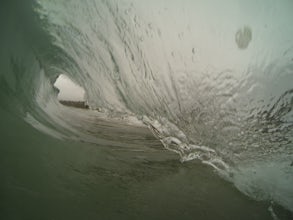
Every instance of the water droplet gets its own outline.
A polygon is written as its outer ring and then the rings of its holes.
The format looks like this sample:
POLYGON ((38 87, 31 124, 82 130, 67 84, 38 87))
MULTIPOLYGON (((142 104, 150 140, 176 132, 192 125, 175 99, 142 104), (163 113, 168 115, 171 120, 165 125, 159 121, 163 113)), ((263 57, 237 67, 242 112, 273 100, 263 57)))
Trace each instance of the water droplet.
POLYGON ((238 30, 235 35, 235 40, 239 49, 246 49, 251 41, 252 39, 252 31, 250 27, 246 26, 244 26, 244 27, 238 30))
POLYGON ((192 53, 195 54, 195 48, 192 48, 192 53))

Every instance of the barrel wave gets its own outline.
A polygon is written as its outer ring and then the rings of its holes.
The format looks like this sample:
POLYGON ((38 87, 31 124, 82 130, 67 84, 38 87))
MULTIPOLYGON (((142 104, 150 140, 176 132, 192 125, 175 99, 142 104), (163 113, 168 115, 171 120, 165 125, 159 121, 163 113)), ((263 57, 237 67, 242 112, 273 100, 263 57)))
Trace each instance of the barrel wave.
POLYGON ((90 0, 80 1, 50 0, 20 1, 14 0, 1 3, 0 102, 1 121, 0 174, 0 208, 3 219, 82 219, 151 219, 243 219, 291 219, 293 210, 293 26, 292 1, 226 1, 222 2, 185 0, 156 1, 110 0, 90 0), (57 98, 59 90, 53 85, 60 74, 66 75, 85 90, 85 98, 88 109, 79 109, 62 105, 57 98))

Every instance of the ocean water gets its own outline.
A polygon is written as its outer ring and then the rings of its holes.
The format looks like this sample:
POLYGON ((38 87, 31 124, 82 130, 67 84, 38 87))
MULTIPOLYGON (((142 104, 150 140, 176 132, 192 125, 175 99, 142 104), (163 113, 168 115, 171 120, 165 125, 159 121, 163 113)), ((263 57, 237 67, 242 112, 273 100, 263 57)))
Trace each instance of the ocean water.
POLYGON ((0 219, 275 219, 293 219, 293 38, 293 1, 285 0, 279 2, 265 0, 253 1, 235 0, 215 1, 183 0, 157 1, 119 0, 26 0, 5 0, 0 3, 0 164, 0 219), (90 109, 78 109, 60 104, 57 97, 59 92, 54 83, 62 73, 85 90, 85 100, 90 109))

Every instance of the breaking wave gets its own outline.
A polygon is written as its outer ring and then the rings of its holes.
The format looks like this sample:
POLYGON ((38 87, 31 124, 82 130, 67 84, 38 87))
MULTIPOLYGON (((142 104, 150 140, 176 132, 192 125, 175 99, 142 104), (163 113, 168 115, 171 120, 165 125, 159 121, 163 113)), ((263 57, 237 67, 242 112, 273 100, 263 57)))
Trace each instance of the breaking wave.
POLYGON ((224 4, 213 1, 173 1, 89 0, 81 1, 39 0, 32 3, 35 15, 26 16, 26 7, 19 12, 19 19, 7 25, 2 41, 14 38, 15 45, 6 47, 6 54, 0 54, 9 65, 1 65, 1 98, 3 106, 21 117, 38 129, 57 138, 91 142, 112 143, 115 137, 95 133, 89 125, 87 130, 78 124, 90 124, 93 117, 99 117, 115 123, 124 123, 136 126, 147 126, 162 143, 166 149, 176 152, 182 161, 199 160, 213 167, 222 176, 233 183, 239 190, 255 199, 275 201, 293 212, 293 144, 293 52, 292 1, 285 1, 281 4, 273 1, 228 1, 224 4), (60 104, 57 99, 58 90, 53 85, 60 73, 66 75, 85 90, 87 104, 90 108, 88 112, 69 110, 60 104), (16 30, 9 28, 17 24, 21 27, 16 30))

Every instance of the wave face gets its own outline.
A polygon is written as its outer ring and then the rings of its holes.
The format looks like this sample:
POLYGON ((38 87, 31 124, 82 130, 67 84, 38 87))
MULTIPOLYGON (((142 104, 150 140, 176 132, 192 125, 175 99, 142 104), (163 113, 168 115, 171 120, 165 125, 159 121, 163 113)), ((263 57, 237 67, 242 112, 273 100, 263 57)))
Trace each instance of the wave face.
POLYGON ((32 3, 37 19, 23 21, 24 27, 20 35, 7 28, 7 35, 12 34, 18 44, 8 49, 11 53, 8 70, 2 72, 1 88, 3 92, 0 96, 3 101, 5 108, 15 112, 36 128, 57 138, 79 140, 92 143, 106 143, 111 145, 115 138, 108 135, 95 133, 90 125, 86 131, 76 123, 77 119, 82 123, 90 123, 96 113, 108 120, 117 120, 137 126, 147 125, 166 148, 179 154, 181 161, 198 160, 213 167, 226 179, 232 182, 239 190, 255 199, 273 201, 293 211, 293 145, 293 52, 292 1, 283 1, 282 4, 274 1, 228 1, 224 2, 184 0, 173 1, 89 0, 81 1, 39 0, 32 3), (100 109, 91 113, 78 112, 62 107, 57 100, 57 91, 52 84, 60 74, 65 74, 85 89, 87 103, 92 110, 100 109))

